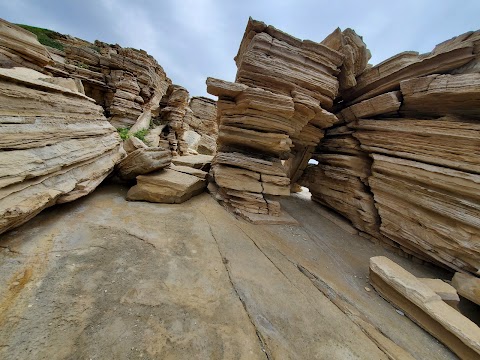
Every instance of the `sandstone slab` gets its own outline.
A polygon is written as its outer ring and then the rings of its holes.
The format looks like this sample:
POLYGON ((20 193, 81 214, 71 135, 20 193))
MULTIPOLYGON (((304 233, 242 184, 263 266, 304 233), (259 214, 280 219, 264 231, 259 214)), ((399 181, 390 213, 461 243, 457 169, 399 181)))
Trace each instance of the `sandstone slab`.
POLYGON ((144 201, 160 203, 181 203, 187 201, 192 197, 199 194, 205 190, 207 181, 195 176, 169 169, 164 170, 146 175, 141 175, 137 177, 137 184, 130 189, 127 194, 127 200, 132 201, 144 201))
POLYGON ((411 319, 446 345, 454 352, 463 359, 476 359, 480 354, 480 328, 475 324, 447 304, 431 289, 410 273, 386 257, 372 257, 370 261, 370 281, 377 291, 386 299, 404 311, 411 319))

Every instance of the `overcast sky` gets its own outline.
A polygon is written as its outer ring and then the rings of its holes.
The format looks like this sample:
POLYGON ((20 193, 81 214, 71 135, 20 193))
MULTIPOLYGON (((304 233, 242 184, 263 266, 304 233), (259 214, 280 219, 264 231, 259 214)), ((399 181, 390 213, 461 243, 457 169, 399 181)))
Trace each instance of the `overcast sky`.
POLYGON ((205 79, 209 76, 234 81, 236 67, 233 58, 236 54, 249 16, 265 22, 302 39, 320 41, 337 27, 344 28, 351 27, 363 38, 372 53, 371 63, 375 64, 397 53, 408 50, 428 52, 438 43, 467 31, 480 29, 480 0, 343 1, 339 0, 319 1, 285 0, 264 1, 258 0, 98 0, 0 0, 0 17, 12 22, 47 28, 78 37, 92 42, 97 39, 109 43, 117 43, 123 46, 143 49, 156 58, 173 82, 187 88, 191 95, 206 95, 205 79))

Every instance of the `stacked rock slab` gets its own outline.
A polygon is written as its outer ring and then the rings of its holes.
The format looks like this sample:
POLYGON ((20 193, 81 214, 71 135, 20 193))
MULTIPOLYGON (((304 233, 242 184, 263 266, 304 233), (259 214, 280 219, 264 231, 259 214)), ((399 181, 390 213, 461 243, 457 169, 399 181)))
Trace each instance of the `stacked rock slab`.
POLYGON ((214 155, 216 151, 216 142, 218 135, 218 126, 216 120, 216 101, 205 97, 192 97, 189 103, 189 107, 191 111, 187 113, 184 123, 188 125, 188 129, 184 132, 184 140, 187 142, 189 149, 205 155, 214 155))
POLYGON ((163 69, 152 56, 143 51, 130 48, 123 48, 118 45, 111 45, 98 41, 91 43, 84 40, 57 33, 55 40, 64 46, 63 50, 43 46, 38 43, 35 35, 19 27, 0 19, 0 66, 4 67, 21 66, 28 67, 57 77, 72 78, 82 81, 86 95, 96 100, 104 109, 106 115, 114 126, 119 128, 132 126, 148 106, 151 99, 157 96, 161 97, 166 91, 171 82, 163 69), (19 33, 13 42, 11 36, 12 28, 19 33))
POLYGON ((218 199, 231 206, 240 214, 250 213, 276 216, 280 215, 280 204, 270 196, 290 194, 290 181, 309 160, 308 151, 317 144, 323 136, 323 130, 339 120, 330 112, 339 87, 337 76, 344 57, 340 53, 323 45, 306 40, 303 41, 250 18, 235 61, 238 69, 235 83, 208 78, 206 91, 219 97, 217 104, 217 121, 219 125, 219 134, 217 142, 217 154, 213 162, 212 175, 217 189, 213 189, 218 199), (281 160, 287 160, 287 166, 283 167, 281 160))
POLYGON ((91 99, 80 93, 52 83, 51 78, 43 81, 47 76, 30 69, 22 68, 0 69, 0 162, 2 166, 0 170, 0 234, 27 221, 46 207, 74 200, 91 192, 105 179, 122 156, 120 149, 120 139, 115 129, 103 115, 103 109, 91 99))
MULTIPOLYGON (((151 122, 148 122, 143 126, 150 127, 146 138, 150 144, 157 145, 162 142, 168 144, 173 156, 182 155, 198 154, 213 155, 216 150, 216 141, 218 133, 218 127, 216 121, 216 102, 211 99, 200 97, 194 97, 190 99, 188 91, 183 87, 176 85, 170 85, 166 93, 160 100, 158 112, 151 115, 151 122)), ((137 127, 137 123, 132 129, 137 127)))
MULTIPOLYGON (((405 251, 460 271, 471 272, 478 275, 480 268, 480 204, 478 192, 480 181, 479 174, 480 149, 479 136, 480 75, 475 66, 479 54, 480 35, 478 31, 464 34, 438 45, 429 54, 403 53, 367 70, 356 79, 357 85, 340 92, 337 116, 345 126, 329 129, 324 140, 317 149, 318 169, 309 169, 303 180, 305 184, 320 192, 322 196, 314 193, 314 198, 324 198, 331 188, 314 184, 325 183, 325 158, 335 153, 352 155, 359 159, 368 155, 370 159, 361 173, 370 175, 363 181, 370 200, 357 202, 357 208, 364 208, 374 200, 373 211, 378 210, 378 233, 367 232, 378 239, 392 241, 405 251)), ((336 199, 337 203, 331 201, 327 205, 347 216, 359 230, 366 231, 350 213, 356 214, 357 210, 336 199)), ((351 166, 338 163, 333 166, 330 160, 328 170, 330 174, 345 173, 351 166)), ((343 194, 348 192, 344 186, 338 197, 352 198, 343 194)))
POLYGON ((172 163, 168 168, 150 173, 146 175, 137 176, 137 184, 130 189, 127 194, 127 200, 132 201, 145 201, 157 203, 181 203, 203 192, 207 185, 207 175, 212 160, 212 156, 202 155, 174 157, 172 163))
MULTIPOLYGON (((366 153, 361 150, 359 141, 352 136, 353 131, 346 126, 347 120, 342 113, 337 113, 338 120, 333 127, 326 130, 325 136, 317 147, 312 150, 310 158, 318 161, 318 165, 308 167, 299 182, 310 189, 313 200, 336 210, 347 218, 363 233, 373 236, 379 235, 379 219, 372 195, 369 189, 367 179, 370 174, 371 160, 366 153)), ((351 88, 356 85, 356 78, 364 72, 371 54, 360 36, 350 29, 343 30, 337 29, 321 43, 344 54, 345 58, 339 77, 340 86, 342 90, 351 88)), ((373 113, 378 107, 371 105, 360 109, 356 109, 356 114, 373 113)), ((348 120, 356 119, 353 114, 348 120)))
POLYGON ((480 355, 480 328, 473 322, 442 300, 441 296, 423 280, 416 277, 386 257, 380 256, 370 258, 370 282, 380 295, 400 309, 413 321, 430 333, 447 346, 462 359, 478 359, 480 355))
POLYGON ((44 67, 53 62, 51 56, 45 47, 39 43, 36 36, 30 32, 8 22, 0 18, 0 68, 24 67, 31 68, 40 72, 44 72, 44 67))

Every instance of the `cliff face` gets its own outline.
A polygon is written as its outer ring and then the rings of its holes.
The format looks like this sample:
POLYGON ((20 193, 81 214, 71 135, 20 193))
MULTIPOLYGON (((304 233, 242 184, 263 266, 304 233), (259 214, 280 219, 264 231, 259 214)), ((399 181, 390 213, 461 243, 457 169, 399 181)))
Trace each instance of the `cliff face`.
POLYGON ((172 83, 155 59, 144 51, 110 45, 97 41, 93 44, 80 39, 43 29, 26 26, 20 27, 0 19, 0 115, 0 233, 22 224, 48 206, 73 200, 91 192, 115 169, 122 179, 131 179, 169 166, 172 155, 211 154, 215 152, 217 131, 215 101, 203 98, 190 98, 187 90, 172 83), (127 140, 122 144, 115 126, 127 140), (47 46, 40 44, 35 35, 28 30, 34 31, 47 46))

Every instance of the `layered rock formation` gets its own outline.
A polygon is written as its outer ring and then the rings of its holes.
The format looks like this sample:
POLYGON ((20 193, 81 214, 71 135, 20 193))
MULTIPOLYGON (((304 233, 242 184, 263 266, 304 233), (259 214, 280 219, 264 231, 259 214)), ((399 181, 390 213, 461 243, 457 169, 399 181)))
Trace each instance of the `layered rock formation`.
POLYGON ((91 43, 84 40, 43 29, 39 29, 47 32, 60 47, 56 48, 42 46, 31 32, 2 20, 0 24, 0 67, 26 66, 50 75, 54 75, 57 82, 63 77, 67 82, 73 79, 86 95, 96 100, 103 108, 106 116, 114 126, 120 129, 128 129, 130 136, 140 131, 147 132, 147 144, 156 148, 162 140, 168 141, 173 155, 186 155, 194 153, 213 154, 216 149, 216 139, 218 131, 215 119, 215 102, 210 99, 199 97, 190 98, 187 90, 181 86, 173 85, 163 69, 152 56, 148 55, 145 51, 108 44, 98 41, 91 43))
POLYGON ((323 45, 306 40, 302 41, 263 23, 250 19, 235 60, 238 68, 235 84, 211 78, 207 79, 207 92, 220 98, 217 104, 217 120, 219 127, 216 156, 213 163, 212 176, 218 189, 212 184, 211 189, 222 202, 234 208, 236 212, 248 217, 250 213, 278 216, 280 212, 280 204, 270 196, 290 194, 290 178, 298 177, 310 158, 309 153, 323 136, 323 130, 339 120, 329 111, 338 92, 339 84, 337 77, 343 58, 342 54, 323 45), (283 168, 281 160, 288 160, 287 166, 283 168))
POLYGON ((386 299, 402 310, 413 321, 430 333, 447 346, 462 359, 477 359, 480 355, 480 328, 474 323, 443 301, 441 297, 423 281, 407 271, 386 257, 378 256, 370 259, 370 281, 376 290, 386 299))
POLYGON ((480 167, 478 108, 480 103, 479 73, 474 71, 480 42, 480 31, 463 34, 439 45, 429 54, 403 53, 365 71, 356 77, 356 85, 340 92, 336 109, 340 124, 327 130, 325 138, 316 149, 313 157, 319 161, 318 165, 307 170, 301 182, 312 191, 313 198, 343 214, 361 231, 424 259, 437 262, 457 270, 480 274, 480 204, 478 196, 480 167))
POLYGON ((12 24, 0 18, 0 67, 4 68, 21 67, 31 68, 38 71, 43 72, 46 65, 53 63, 53 59, 45 47, 39 43, 36 36, 30 32, 12 24))
POLYGON ((159 203, 182 203, 203 192, 207 186, 207 171, 209 170, 212 156, 186 156, 174 158, 172 164, 166 169, 154 172, 144 175, 137 176, 137 184, 130 189, 127 194, 127 200, 134 201, 145 201, 159 203))
POLYGON ((64 51, 49 48, 55 61, 53 65, 47 67, 47 70, 56 76, 80 79, 84 86, 86 95, 93 98, 105 109, 105 113, 113 125, 119 128, 132 126, 143 112, 158 105, 159 100, 166 92, 171 82, 163 69, 152 56, 148 55, 145 51, 122 47, 118 45, 111 45, 98 41, 92 44, 80 39, 65 36, 57 39, 65 45, 64 51))
POLYGON ((54 84, 53 79, 30 69, 17 68, 0 70, 0 234, 25 222, 49 206, 74 200, 91 192, 105 179, 122 156, 120 140, 115 128, 104 118, 102 108, 89 98, 79 92, 54 84))

